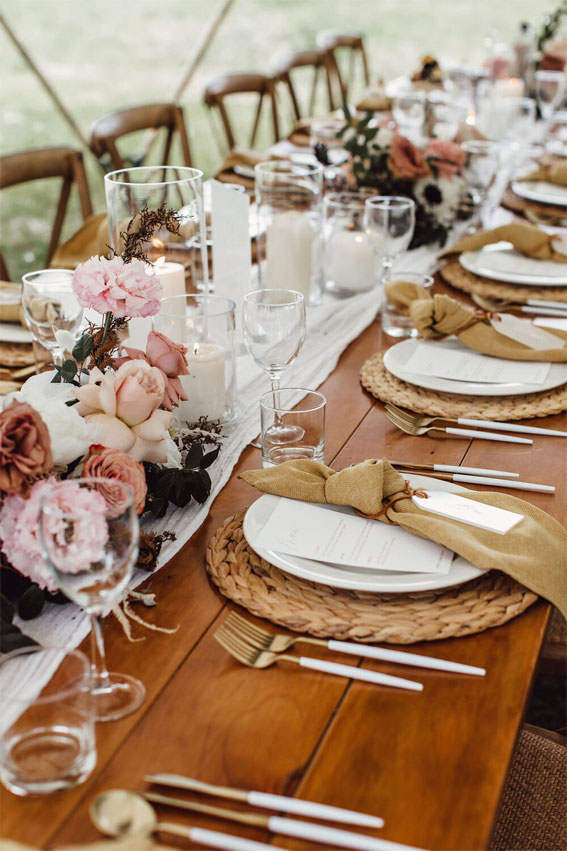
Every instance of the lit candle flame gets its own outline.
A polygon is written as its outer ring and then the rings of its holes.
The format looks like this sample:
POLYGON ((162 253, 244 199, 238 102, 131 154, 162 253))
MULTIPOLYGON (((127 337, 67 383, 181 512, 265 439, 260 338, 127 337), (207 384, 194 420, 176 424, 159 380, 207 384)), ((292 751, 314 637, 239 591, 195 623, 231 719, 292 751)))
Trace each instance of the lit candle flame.
POLYGON ((152 236, 151 242, 152 246, 159 249, 163 249, 165 247, 165 243, 158 238, 154 236, 153 238, 152 236))
POLYGON ((193 354, 198 356, 200 347, 198 342, 195 342, 193 346, 193 354))

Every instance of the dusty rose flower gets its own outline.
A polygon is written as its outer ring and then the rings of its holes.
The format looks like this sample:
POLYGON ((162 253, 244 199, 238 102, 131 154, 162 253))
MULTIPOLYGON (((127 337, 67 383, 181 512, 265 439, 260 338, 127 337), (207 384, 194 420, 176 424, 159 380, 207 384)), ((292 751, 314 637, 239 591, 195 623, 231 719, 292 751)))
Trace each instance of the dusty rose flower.
POLYGON ((147 273, 146 266, 142 261, 135 259, 125 265, 121 257, 116 256, 109 260, 103 257, 93 256, 87 262, 78 265, 73 274, 73 289, 82 307, 91 308, 103 314, 110 311, 117 317, 144 317, 154 315, 159 311, 162 287, 159 277, 147 273))
POLYGON ((542 47, 541 68, 545 70, 557 71, 561 72, 565 69, 567 62, 567 39, 549 39, 543 43, 542 47))
POLYGON ((437 139, 430 139, 424 153, 425 160, 434 159, 433 165, 438 169, 438 177, 451 179, 464 164, 466 157, 465 152, 459 144, 447 140, 437 139))
MULTIPOLYGON (((79 487, 77 482, 66 480, 58 489, 53 512, 50 516, 49 529, 62 542, 66 544, 64 555, 57 563, 64 572, 75 573, 86 568, 91 562, 99 560, 108 536, 106 517, 106 504, 102 495, 94 491, 79 487), (72 514, 74 518, 71 541, 69 526, 63 514, 72 514)), ((2 551, 14 568, 40 586, 50 591, 57 591, 57 586, 42 556, 39 535, 39 526, 41 501, 53 485, 61 484, 53 477, 35 483, 30 492, 28 500, 16 495, 7 496, 0 511, 0 537, 2 541, 2 551)))
POLYGON ((189 374, 185 357, 187 350, 185 346, 173 342, 166 336, 158 332, 152 331, 148 335, 145 353, 141 350, 128 347, 123 347, 128 356, 114 359, 113 364, 116 368, 131 360, 141 359, 162 371, 165 381, 165 390, 161 405, 168 410, 172 410, 173 405, 178 405, 180 400, 188 400, 178 376, 189 374))
POLYGON ((142 360, 127 360, 115 373, 108 371, 104 374, 96 367, 90 371, 88 384, 73 389, 79 402, 75 409, 90 423, 97 423, 103 426, 100 438, 102 445, 125 452, 138 461, 166 462, 167 458, 167 448, 166 439, 173 414, 159 409, 165 390, 165 380, 161 371, 142 360))
POLYGON ((50 470, 53 466, 49 432, 42 418, 29 404, 14 401, 0 413, 0 489, 8 493, 26 495, 31 487, 30 478, 38 476, 50 470))
MULTIPOLYGON (((89 456, 84 465, 82 473, 83 477, 103 478, 125 484, 130 486, 133 492, 138 514, 143 512, 147 490, 144 468, 141 463, 134 460, 127 454, 117 449, 108 448, 94 443, 89 450, 89 456)), ((123 502, 124 489, 119 486, 114 487, 106 482, 99 490, 103 495, 110 510, 116 509, 118 513, 122 513, 121 506, 123 502)))
POLYGON ((431 173, 428 165, 422 153, 405 137, 397 135, 393 139, 388 158, 388 165, 394 176, 400 179, 415 180, 427 176, 431 173))

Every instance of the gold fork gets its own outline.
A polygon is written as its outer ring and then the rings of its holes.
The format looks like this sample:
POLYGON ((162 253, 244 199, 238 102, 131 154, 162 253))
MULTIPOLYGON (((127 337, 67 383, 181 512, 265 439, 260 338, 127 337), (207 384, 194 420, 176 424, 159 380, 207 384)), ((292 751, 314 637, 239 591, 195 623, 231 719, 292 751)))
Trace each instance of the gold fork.
MULTIPOLYGON (((460 417, 456 418, 450 418, 438 416, 422 416, 414 415, 390 403, 385 403, 386 413, 392 416, 388 418, 394 418, 417 428, 425 427, 435 422, 444 422, 467 426, 487 426, 497 431, 545 435, 565 436, 565 432, 537 427, 518 425, 520 424, 494 421, 487 421, 460 417)), ((480 432, 473 432, 473 436, 480 436, 480 432)))
POLYGON ((224 623, 214 634, 215 638, 227 652, 243 664, 253 668, 266 668, 279 661, 288 661, 303 667, 335 675, 364 681, 376 684, 396 687, 420 692, 424 686, 420 683, 353 666, 340 664, 317 658, 299 656, 262 650, 254 646, 243 636, 235 632, 224 623))
POLYGON ((231 612, 225 622, 234 632, 239 633, 251 644, 264 651, 283 652, 291 647, 296 643, 305 643, 328 648, 333 651, 390 662, 438 670, 483 675, 484 669, 449 661, 411 653, 351 642, 332 639, 326 640, 300 635, 287 635, 279 633, 274 633, 252 623, 235 612, 231 612))
POLYGON ((417 424, 392 412, 387 410, 386 417, 396 426, 402 431, 410 435, 417 436, 421 436, 432 431, 438 431, 464 438, 472 438, 512 443, 533 444, 531 439, 515 437, 507 435, 490 432, 480 431, 473 429, 464 429, 448 427, 415 425, 417 424))

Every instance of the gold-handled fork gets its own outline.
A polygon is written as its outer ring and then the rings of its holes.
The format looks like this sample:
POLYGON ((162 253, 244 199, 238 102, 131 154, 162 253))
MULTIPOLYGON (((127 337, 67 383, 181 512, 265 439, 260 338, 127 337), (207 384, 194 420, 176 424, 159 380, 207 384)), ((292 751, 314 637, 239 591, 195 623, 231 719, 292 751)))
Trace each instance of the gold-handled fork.
MULTIPOLYGON (((428 426, 435 422, 454 423, 460 425, 479 427, 487 426, 497 431, 550 436, 567 436, 566 432, 531 426, 525 426, 514 422, 510 423, 498 421, 488 421, 463 417, 453 418, 438 416, 422 416, 412 414, 390 403, 385 403, 387 413, 409 426, 420 428, 428 426)), ((478 432, 474 435, 480 436, 478 432)))
POLYGON ((306 668, 343 677, 360 680, 380 685, 384 685, 416 691, 420 691, 424 688, 421 683, 392 676, 350 665, 344 665, 317 658, 300 656, 264 650, 252 645, 242 633, 237 633, 225 623, 215 631, 214 637, 227 652, 243 664, 249 667, 262 669, 270 666, 279 661, 287 661, 306 668))
MULTIPOLYGON (((407 434, 415 436, 421 436, 433 431, 438 431, 463 438, 471 438, 489 440, 512 443, 529 444, 534 442, 530 439, 517 437, 505 434, 482 431, 474 429, 465 429, 439 426, 423 425, 415 422, 414 418, 402 417, 396 411, 386 408, 386 417, 398 428, 407 434)), ((479 423, 475 421, 468 421, 468 424, 478 425, 479 423)), ((458 420, 458 422, 465 424, 462 420, 458 420)), ((434 420, 443 418, 433 418, 433 422, 434 420)))

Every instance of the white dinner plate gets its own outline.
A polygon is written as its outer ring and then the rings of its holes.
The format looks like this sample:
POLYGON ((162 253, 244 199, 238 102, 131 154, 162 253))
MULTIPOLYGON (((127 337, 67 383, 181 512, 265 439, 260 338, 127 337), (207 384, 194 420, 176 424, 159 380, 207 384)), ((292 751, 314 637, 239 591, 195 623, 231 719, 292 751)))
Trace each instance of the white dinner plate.
POLYGON ((232 169, 236 175, 254 180, 255 178, 255 172, 254 167, 242 164, 235 164, 232 169))
MULTIPOLYGON (((243 523, 243 532, 248 543, 260 556, 289 574, 332 587, 375 592, 404 593, 445 588, 460 584, 480 576, 485 572, 473 566, 465 558, 455 555, 448 574, 405 573, 335 565, 281 553, 255 546, 255 541, 278 503, 279 497, 271 495, 263 495, 247 510, 243 523)), ((403 474, 413 487, 425 487, 432 490, 444 490, 452 492, 466 492, 467 489, 455 484, 417 475, 403 474)), ((328 509, 355 515, 354 508, 325 505, 328 509)))
POLYGON ((31 343, 33 340, 31 333, 24 327, 16 323, 6 323, 2 322, 0 325, 0 342, 6 343, 10 342, 17 343, 31 343))
POLYGON ((543 181, 513 181, 512 186, 513 192, 520 197, 541 203, 554 205, 567 206, 567 188, 543 181))
POLYGON ((459 258, 460 262, 464 269, 479 276, 514 284, 545 287, 552 286, 567 286, 567 264, 536 259, 526 256, 518 251, 508 242, 501 242, 488 245, 478 250, 463 252, 459 258))
MULTIPOLYGON (((553 389, 567 382, 567 364, 557 363, 552 363, 547 379, 540 384, 514 383, 488 383, 459 381, 409 372, 405 369, 405 365, 413 354, 415 349, 424 341, 412 338, 399 342, 386 351, 383 360, 385 368, 396 377, 412 385, 443 392, 479 396, 495 396, 520 395, 553 389)), ((472 351, 456 338, 450 338, 431 344, 437 346, 445 346, 457 351, 468 352, 472 351)))

